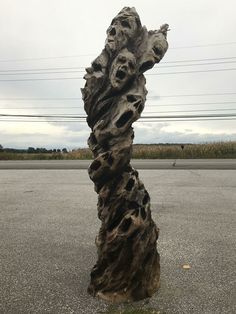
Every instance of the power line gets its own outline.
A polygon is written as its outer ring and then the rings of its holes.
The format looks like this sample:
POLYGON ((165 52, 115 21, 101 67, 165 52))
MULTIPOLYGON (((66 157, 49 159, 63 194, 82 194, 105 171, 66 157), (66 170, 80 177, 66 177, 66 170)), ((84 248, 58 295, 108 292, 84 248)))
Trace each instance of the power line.
MULTIPOLYGON (((172 119, 150 120, 152 119, 148 120, 140 121, 140 120, 133 122, 136 123, 156 123, 171 122, 175 122, 180 121, 185 122, 192 121, 190 122, 197 121, 219 121, 217 120, 231 121, 236 120, 236 118, 197 118, 193 119, 172 119)), ((21 120, 4 119, 0 119, 1 122, 21 122, 26 123, 24 122, 39 123, 63 123, 67 122, 72 123, 76 123, 81 122, 86 123, 86 121, 84 120, 25 120, 19 119, 21 120)))
POLYGON ((81 116, 77 115, 76 116, 64 115, 55 115, 51 114, 50 116, 50 114, 46 115, 38 115, 22 114, 0 114, 1 117, 29 117, 46 118, 72 118, 81 119, 79 118, 85 119, 86 117, 85 115, 81 116))
MULTIPOLYGON (((158 95, 148 96, 148 99, 155 99, 168 98, 185 97, 189 97, 216 96, 235 95, 236 95, 236 92, 226 92, 222 93, 210 93, 190 94, 185 94, 165 95, 158 95)), ((0 101, 6 100, 7 101, 12 100, 16 101, 20 101, 24 100, 27 101, 38 100, 43 101, 62 100, 62 101, 67 100, 71 101, 78 100, 82 100, 82 97, 61 97, 47 98, 43 97, 25 98, 20 97, 22 98, 17 97, 19 98, 0 98, 0 101)), ((208 103, 201 103, 204 104, 210 104, 208 103)), ((164 105, 162 106, 166 106, 168 105, 164 105)), ((177 104, 172 104, 175 105, 177 104)))
POLYGON ((13 119, 0 119, 0 121, 5 122, 33 122, 38 123, 42 122, 40 123, 56 122, 77 122, 75 123, 82 122, 86 122, 86 120, 25 120, 19 119, 21 120, 13 119))
POLYGON ((228 121, 236 120, 236 118, 204 118, 206 119, 201 118, 199 118, 194 119, 172 119, 156 120, 152 120, 136 121, 135 123, 139 122, 144 123, 151 123, 156 122, 154 123, 171 122, 175 122, 180 121, 185 122, 192 121, 190 122, 197 121, 217 121, 221 120, 228 121))
MULTIPOLYGON (((205 118, 224 117, 236 117, 236 113, 232 113, 228 114, 208 114, 188 115, 175 115, 157 116, 153 116, 155 115, 149 116, 141 116, 141 119, 154 119, 177 118, 205 118)), ((1 117, 24 117, 34 118, 32 117, 39 118, 58 118, 77 119, 84 119, 88 116, 80 115, 72 115, 74 116, 66 115, 40 115, 20 114, 0 114, 1 117)))
MULTIPOLYGON (((145 111, 144 109, 143 113, 148 114, 160 114, 177 113, 181 113, 200 112, 213 112, 232 111, 236 110, 236 108, 222 108, 220 109, 209 109, 191 110, 183 110, 171 111, 173 110, 159 112, 155 111, 156 112, 145 111)), ((50 114, 52 115, 43 114, 35 116, 36 117, 53 117, 74 118, 73 116, 77 116, 75 118, 78 118, 78 115, 84 113, 78 113, 74 114, 50 114)), ((6 116, 16 116, 33 117, 33 115, 11 115, 7 114, 6 116)), ((83 117, 85 116, 81 117, 79 118, 85 118, 83 117)), ((9 109, 8 107, 7 111, 9 109)), ((2 116, 1 113, 0 116, 2 116)), ((1 107, 0 109, 2 109, 1 107)), ((236 115, 236 112, 235 113, 236 115)))
POLYGON ((0 110, 6 110, 4 109, 11 110, 18 110, 33 109, 46 109, 50 110, 55 109, 81 109, 81 107, 75 106, 64 106, 62 107, 50 107, 52 108, 46 107, 28 107, 14 108, 10 107, 12 108, 0 108, 0 110))
POLYGON ((146 105, 149 107, 164 107, 181 106, 195 106, 210 105, 227 104, 235 104, 235 101, 228 101, 224 102, 208 102, 194 103, 190 103, 184 104, 180 103, 174 104, 164 104, 158 105, 160 104, 152 105, 146 105))
MULTIPOLYGON (((235 63, 236 61, 232 61, 214 62, 210 62, 210 63, 204 61, 206 61, 210 61, 230 59, 236 59, 236 57, 227 57, 223 58, 218 58, 204 59, 184 60, 179 60, 167 62, 162 62, 159 68, 173 67, 186 66, 195 66, 216 64, 235 63), (203 60, 205 63, 192 64, 176 65, 163 66, 163 64, 174 63, 198 62, 203 62, 203 60)), ((4 73, 0 73, 0 75, 7 75, 5 73, 12 72, 18 72, 20 73, 18 75, 22 74, 31 74, 29 72, 34 71, 48 71, 46 72, 45 72, 46 74, 55 73, 69 73, 67 72, 47 72, 49 71, 58 70, 75 70, 79 72, 85 72, 85 70, 86 66, 82 67, 61 67, 41 68, 21 69, 14 69, 0 70, 0 72, 4 72, 4 73), (21 73, 19 72, 27 72, 27 73, 21 73)))
MULTIPOLYGON (((64 70, 83 69, 83 70, 87 67, 52 67, 48 68, 39 68, 23 69, 14 69, 0 70, 0 72, 14 72, 31 71, 42 71, 59 70, 64 70)), ((236 58, 236 57, 232 57, 235 58, 236 58)))
POLYGON ((0 62, 16 62, 27 61, 42 60, 59 59, 69 58, 73 58, 84 57, 93 56, 96 54, 83 54, 79 55, 69 55, 61 56, 45 57, 28 58, 12 59, 10 59, 0 60, 0 62))
POLYGON ((192 48, 205 47, 218 46, 231 45, 236 44, 236 42, 226 42, 224 43, 215 43, 209 44, 197 45, 187 46, 173 47, 169 47, 169 49, 185 49, 192 48))
MULTIPOLYGON (((187 71, 176 72, 158 73, 148 73, 145 75, 154 76, 164 75, 183 74, 194 73, 209 72, 228 71, 236 70, 236 68, 230 68, 226 69, 211 69, 205 70, 187 71)), ((56 77, 58 78, 38 78, 20 79, 0 79, 1 82, 8 82, 25 81, 37 81, 56 80, 64 80, 83 79, 83 77, 70 77, 60 78, 56 77)))
POLYGON ((203 70, 187 71, 175 72, 159 73, 148 73, 144 75, 148 75, 153 76, 156 75, 164 75, 181 74, 193 73, 208 72, 212 72, 225 71, 229 71, 236 70, 236 68, 230 68, 226 69, 211 69, 203 70))
POLYGON ((175 115, 169 116, 171 115, 163 116, 143 116, 140 118, 145 119, 150 119, 154 118, 157 119, 174 118, 206 118, 223 117, 236 117, 236 113, 234 114, 207 114, 189 115, 175 115))
MULTIPOLYGON (((148 108, 153 107, 157 108, 161 107, 165 107, 182 106, 194 106, 211 105, 215 105, 232 104, 236 104, 235 101, 230 101, 228 102, 212 102, 194 103, 190 103, 184 104, 180 103, 174 104, 164 104, 166 105, 160 104, 152 105, 146 104, 145 109, 148 108)), ((49 108, 48 106, 46 107, 37 107, 33 106, 35 107, 30 107, 12 108, 0 108, 2 110, 9 110, 7 109, 14 110, 33 109, 50 109, 48 110, 55 109, 81 109, 81 107, 75 106, 69 106, 53 107, 49 108)), ((221 109, 216 109, 219 110, 221 109)))
MULTIPOLYGON (((66 55, 62 56, 44 57, 27 58, 13 59, 6 59, 0 60, 0 62, 15 62, 26 61, 41 60, 60 59, 69 58, 86 57, 90 56, 94 56, 96 54, 78 54, 74 55, 66 55)), ((188 46, 171 47, 168 49, 181 49, 198 48, 215 46, 220 46, 231 45, 236 44, 236 42, 227 42, 223 43, 218 43, 204 44, 188 46)))
POLYGON ((177 60, 167 61, 163 61, 162 64, 177 63, 195 62, 205 61, 209 61, 222 60, 235 59, 236 57, 220 57, 218 58, 211 58, 197 59, 193 59, 177 60))
POLYGON ((147 114, 157 114, 170 113, 187 112, 210 112, 225 111, 229 111, 236 110, 236 108, 225 108, 221 109, 207 109, 191 110, 179 110, 175 111, 169 110, 171 111, 155 112, 144 112, 147 114))
MULTIPOLYGON (((85 71, 79 70, 73 70, 69 71, 58 71, 42 72, 30 72, 14 73, 0 73, 0 75, 33 75, 50 74, 55 74, 64 73, 62 74, 69 73, 85 73, 85 71)), ((233 60, 232 62, 234 62, 233 60)))
MULTIPOLYGON (((38 110, 39 109, 46 109, 50 110, 59 109, 59 110, 64 109, 62 110, 69 109, 82 109, 81 107, 75 106, 66 106, 61 107, 50 107, 52 108, 46 107, 24 107, 18 108, 14 107, 8 108, 10 107, 0 108, 0 110, 17 110, 34 109, 38 110)), ((207 103, 189 104, 181 104, 163 105, 146 105, 144 109, 148 109, 150 107, 155 107, 158 109, 159 107, 178 106, 176 105, 182 106, 180 105, 184 106, 188 105, 189 106, 195 105, 210 104, 236 104, 235 102, 216 102, 214 103, 207 103)), ((188 110, 189 112, 198 111, 220 111, 235 110, 236 108, 219 108, 217 109, 202 109, 192 110, 188 110)), ((182 112, 180 111, 167 111, 170 112, 182 112)))
POLYGON ((43 98, 40 97, 36 98, 0 98, 0 100, 21 100, 19 101, 24 100, 30 100, 28 101, 35 100, 44 100, 48 101, 53 100, 80 100, 83 98, 81 97, 64 97, 48 98, 43 98))
POLYGON ((200 66, 211 65, 222 64, 235 63, 236 61, 225 61, 221 62, 209 62, 211 63, 207 62, 203 63, 187 64, 183 64, 173 65, 162 66, 162 65, 158 67, 159 69, 164 68, 180 67, 193 66, 200 66))
POLYGON ((219 96, 232 95, 236 95, 236 92, 226 92, 222 93, 208 93, 192 94, 182 94, 172 95, 168 95, 150 96, 147 98, 170 98, 175 97, 173 98, 178 97, 190 97, 195 96, 193 97, 197 96, 195 97, 202 96, 219 96))
POLYGON ((0 79, 1 82, 8 82, 6 81, 10 82, 13 81, 11 82, 15 81, 13 82, 20 81, 38 81, 53 80, 65 80, 80 79, 84 79, 81 77, 68 77, 64 78, 43 78, 27 79, 15 79, 11 80, 13 79, 8 80, 10 79, 4 80, 6 79, 0 79))

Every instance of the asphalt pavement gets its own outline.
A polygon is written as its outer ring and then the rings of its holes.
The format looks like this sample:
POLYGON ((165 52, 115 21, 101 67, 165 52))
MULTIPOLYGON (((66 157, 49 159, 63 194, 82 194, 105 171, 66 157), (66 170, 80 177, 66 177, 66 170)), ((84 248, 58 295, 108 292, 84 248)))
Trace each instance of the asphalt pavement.
MULTIPOLYGON (((182 169, 236 169, 236 159, 141 159, 133 159, 131 162, 132 166, 137 169, 173 169, 175 170, 182 169)), ((87 169, 90 164, 91 164, 92 160, 0 160, 0 169, 87 169)))
MULTIPOLYGON (((65 314, 76 313, 80 314, 113 313, 112 310, 119 309, 120 313, 126 313, 127 305, 113 306, 89 296, 86 291, 89 281, 89 273, 96 260, 96 251, 94 240, 100 225, 96 210, 97 196, 85 170, 0 170, 0 314, 46 313, 65 314)), ((235 277, 236 270, 235 263, 236 258, 235 243, 236 179, 236 170, 142 170, 138 172, 151 196, 152 215, 160 230, 160 237, 157 245, 161 256, 161 288, 150 300, 128 305, 135 310, 131 313, 140 313, 137 309, 152 309, 161 314, 236 314, 235 277), (184 269, 182 265, 189 265, 188 269, 184 269)))

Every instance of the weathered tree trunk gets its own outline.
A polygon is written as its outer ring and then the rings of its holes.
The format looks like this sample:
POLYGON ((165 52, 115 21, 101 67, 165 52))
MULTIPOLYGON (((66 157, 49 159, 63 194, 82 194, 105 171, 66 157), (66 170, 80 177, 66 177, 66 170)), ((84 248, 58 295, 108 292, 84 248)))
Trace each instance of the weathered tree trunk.
POLYGON ((92 63, 91 67, 86 69, 86 83, 82 91, 88 125, 93 130, 87 142, 94 155, 94 160, 89 168, 89 175, 95 186, 95 190, 98 194, 98 216, 102 223, 96 242, 98 253, 98 260, 91 273, 91 280, 88 291, 92 295, 114 302, 138 300, 149 297, 158 289, 160 274, 159 255, 156 248, 156 241, 158 237, 158 230, 151 217, 150 204, 150 196, 139 178, 138 172, 131 167, 130 162, 134 135, 132 123, 138 119, 144 108, 147 92, 143 73, 152 67, 162 59, 168 47, 166 39, 168 24, 163 25, 158 31, 148 31, 141 24, 138 14, 134 8, 125 7, 113 20, 107 31, 107 37, 104 50, 92 63))

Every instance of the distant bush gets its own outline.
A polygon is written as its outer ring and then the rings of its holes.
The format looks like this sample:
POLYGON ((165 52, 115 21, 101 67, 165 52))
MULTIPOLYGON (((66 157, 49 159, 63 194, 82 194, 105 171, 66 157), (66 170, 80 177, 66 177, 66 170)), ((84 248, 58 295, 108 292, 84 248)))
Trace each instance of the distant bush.
POLYGON ((73 151, 68 153, 65 155, 66 159, 91 159, 93 158, 92 151, 91 153, 90 149, 86 148, 80 148, 82 149, 73 150, 73 151))

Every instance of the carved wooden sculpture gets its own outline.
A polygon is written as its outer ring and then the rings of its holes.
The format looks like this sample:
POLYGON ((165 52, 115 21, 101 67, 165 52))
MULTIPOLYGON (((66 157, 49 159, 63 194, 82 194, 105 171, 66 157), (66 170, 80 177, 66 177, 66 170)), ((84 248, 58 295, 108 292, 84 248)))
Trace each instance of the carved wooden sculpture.
POLYGON ((167 50, 168 46, 166 39, 168 24, 163 25, 158 31, 148 31, 141 23, 135 8, 125 7, 113 20, 107 31, 107 37, 104 50, 92 63, 91 67, 86 69, 86 83, 82 92, 88 124, 92 131, 88 140, 88 144, 94 155, 94 160, 89 168, 89 175, 95 186, 95 190, 98 194, 98 216, 102 223, 96 242, 98 253, 98 260, 91 273, 91 280, 88 290, 90 294, 114 302, 138 300, 149 297, 158 289, 160 273, 159 256, 156 247, 156 243, 158 236, 158 230, 151 217, 150 204, 150 197, 139 177, 138 172, 130 166, 130 162, 134 135, 132 123, 138 119, 144 107, 147 92, 143 73, 161 60, 167 50))

